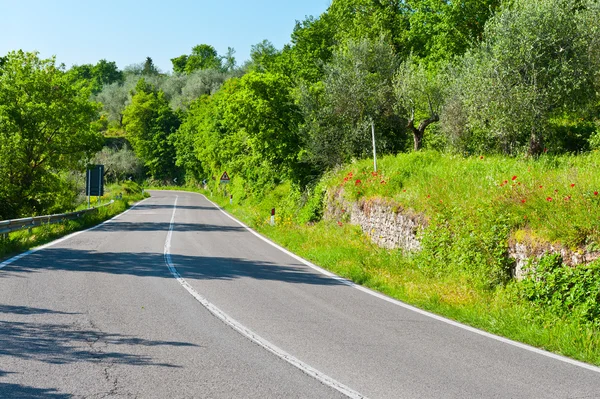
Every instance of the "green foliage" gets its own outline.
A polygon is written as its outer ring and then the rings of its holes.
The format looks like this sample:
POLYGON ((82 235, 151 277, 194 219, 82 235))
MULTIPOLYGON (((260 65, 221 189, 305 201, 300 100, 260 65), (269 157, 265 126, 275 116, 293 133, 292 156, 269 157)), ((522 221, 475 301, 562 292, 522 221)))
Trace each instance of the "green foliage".
POLYGON ((501 4, 501 0, 468 0, 456 1, 434 0, 408 0, 406 4, 406 17, 408 21, 408 28, 401 37, 402 41, 414 56, 432 63, 449 60, 456 56, 461 56, 471 47, 482 39, 485 25, 487 21, 501 4))
POLYGON ((74 200, 75 194, 70 194, 72 185, 66 177, 67 171, 85 168, 85 160, 101 147, 101 137, 91 123, 97 116, 98 106, 88 100, 90 93, 86 88, 74 88, 68 75, 56 65, 54 59, 39 59, 36 53, 25 53, 20 51, 8 53, 0 74, 0 199, 0 219, 43 213, 56 208, 58 199, 68 197, 74 200))
POLYGON ((133 97, 131 103, 124 111, 123 123, 126 129, 128 139, 132 145, 136 154, 144 163, 150 177, 157 180, 171 180, 179 176, 179 171, 175 164, 175 149, 171 141, 171 135, 176 131, 180 124, 180 120, 170 107, 163 92, 150 85, 142 77, 136 87, 136 93, 133 97))
POLYGON ((117 182, 130 178, 138 180, 142 178, 143 174, 143 164, 141 160, 135 156, 134 152, 125 145, 118 149, 117 149, 106 146, 94 156, 91 163, 104 165, 105 169, 105 178, 107 183, 117 182))
MULTIPOLYGON (((201 44, 193 47, 191 55, 184 55, 171 59, 174 72, 179 73, 185 73, 189 74, 197 70, 214 69, 220 69, 223 67, 222 62, 222 57, 218 56, 217 52, 213 46, 206 44, 201 44)), ((230 68, 235 62, 232 49, 230 48, 226 57, 227 61, 227 65, 226 68, 230 68)))
POLYGON ((439 114, 444 102, 444 94, 443 89, 445 85, 443 81, 442 73, 429 71, 421 64, 416 63, 414 59, 407 59, 400 67, 394 78, 394 93, 397 100, 396 107, 399 113, 405 117, 408 121, 408 127, 413 132, 414 143, 413 147, 415 151, 421 149, 425 129, 431 124, 439 121, 439 114))
POLYGON ((248 66, 249 70, 261 72, 269 71, 273 72, 273 67, 276 60, 280 53, 271 42, 267 40, 264 40, 256 45, 252 45, 250 53, 251 60, 248 66))
POLYGON ((520 282, 523 296, 537 306, 553 313, 558 317, 580 320, 584 323, 592 323, 600 326, 600 262, 596 261, 587 265, 581 265, 573 267, 564 264, 559 255, 546 255, 532 265, 532 269, 527 278, 520 282))
POLYGON ((553 133, 550 123, 552 117, 567 111, 577 115, 594 96, 592 78, 594 74, 588 51, 593 32, 597 32, 598 21, 591 23, 589 14, 593 12, 592 1, 566 0, 518 0, 506 6, 487 23, 483 43, 464 59, 459 84, 468 117, 468 128, 472 131, 486 132, 486 139, 506 153, 517 153, 525 149, 531 154, 539 154, 545 149, 545 142, 553 133))
POLYGON ((299 103, 304 116, 303 140, 307 151, 305 156, 313 163, 324 169, 339 165, 355 157, 360 158, 372 153, 371 122, 375 124, 377 147, 379 153, 395 152, 403 148, 403 125, 400 119, 393 111, 393 102, 392 81, 397 63, 392 47, 382 40, 372 41, 365 40, 358 42, 348 42, 347 46, 334 52, 332 61, 325 66, 325 80, 310 86, 303 86, 299 93, 299 103))
POLYGON ((124 79, 124 75, 117 67, 116 62, 109 62, 102 58, 96 65, 86 64, 73 66, 67 73, 73 79, 74 83, 81 82, 90 89, 93 94, 99 93, 105 85, 109 85, 115 83, 122 83, 124 79))

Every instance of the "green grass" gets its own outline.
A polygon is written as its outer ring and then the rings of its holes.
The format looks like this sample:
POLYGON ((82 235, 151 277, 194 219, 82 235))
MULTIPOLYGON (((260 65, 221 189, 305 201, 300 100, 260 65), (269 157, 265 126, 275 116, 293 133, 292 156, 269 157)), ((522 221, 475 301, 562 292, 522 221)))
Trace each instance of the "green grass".
MULTIPOLYGON (((0 261, 6 259, 19 253, 52 241, 68 234, 91 227, 111 218, 124 211, 134 203, 145 198, 135 183, 128 182, 121 185, 112 185, 107 187, 105 196, 101 198, 101 204, 109 201, 114 198, 116 200, 110 205, 100 207, 97 212, 87 214, 77 219, 49 225, 44 225, 27 230, 22 230, 9 233, 7 240, 0 239, 0 261), (116 199, 118 195, 122 195, 122 199, 116 199)), ((82 204, 75 210, 86 209, 88 204, 82 204)), ((92 201, 92 206, 96 206, 96 201, 92 201)))

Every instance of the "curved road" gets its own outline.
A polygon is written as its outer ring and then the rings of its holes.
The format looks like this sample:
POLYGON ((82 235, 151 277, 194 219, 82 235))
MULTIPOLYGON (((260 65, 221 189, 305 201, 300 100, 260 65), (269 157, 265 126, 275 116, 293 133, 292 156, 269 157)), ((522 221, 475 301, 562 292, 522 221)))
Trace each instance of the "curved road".
POLYGON ((197 193, 154 191, 152 197, 119 217, 89 231, 78 233, 26 256, 0 263, 0 397, 55 398, 241 398, 334 398, 339 397, 410 398, 600 398, 600 370, 463 327, 352 286, 338 278, 327 276, 250 232, 197 193))

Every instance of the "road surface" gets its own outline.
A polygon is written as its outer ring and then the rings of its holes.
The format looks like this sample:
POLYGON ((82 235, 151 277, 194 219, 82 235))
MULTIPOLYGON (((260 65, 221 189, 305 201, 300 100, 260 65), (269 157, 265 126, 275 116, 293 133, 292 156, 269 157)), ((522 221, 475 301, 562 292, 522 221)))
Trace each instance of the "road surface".
POLYGON ((154 190, 151 197, 123 215, 92 230, 75 235, 19 259, 0 264, 0 397, 35 398, 340 398, 347 397, 392 398, 600 398, 600 370, 484 334, 410 308, 324 274, 250 232, 198 194, 154 190))

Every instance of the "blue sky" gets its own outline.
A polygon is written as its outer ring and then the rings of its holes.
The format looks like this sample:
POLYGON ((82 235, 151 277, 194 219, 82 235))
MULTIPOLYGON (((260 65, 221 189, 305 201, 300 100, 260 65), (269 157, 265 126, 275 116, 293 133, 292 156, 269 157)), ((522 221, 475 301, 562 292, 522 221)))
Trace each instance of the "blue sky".
POLYGON ((289 41, 296 20, 302 20, 308 15, 318 16, 329 7, 331 0, 262 0, 248 1, 242 0, 214 1, 160 1, 102 0, 98 1, 80 0, 0 0, 0 56, 12 50, 39 51, 43 59, 56 54, 57 61, 69 67, 75 64, 95 63, 101 59, 115 61, 120 69, 130 64, 143 62, 148 55, 163 72, 171 71, 170 59, 183 54, 189 54, 193 45, 205 43, 214 46, 219 54, 224 54, 229 46, 236 50, 236 59, 239 65, 249 58, 250 46, 267 39, 279 49, 289 41))

